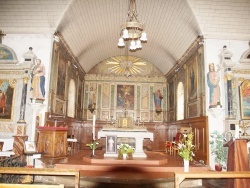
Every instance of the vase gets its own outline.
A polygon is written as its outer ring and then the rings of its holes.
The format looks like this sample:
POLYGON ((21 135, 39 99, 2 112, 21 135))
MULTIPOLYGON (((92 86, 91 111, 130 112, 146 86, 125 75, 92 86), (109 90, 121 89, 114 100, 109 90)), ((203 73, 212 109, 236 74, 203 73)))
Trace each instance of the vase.
POLYGON ((189 160, 184 159, 184 172, 189 172, 189 160))
POLYGON ((127 158, 127 154, 123 154, 123 159, 126 159, 127 158))
POLYGON ((95 150, 93 149, 92 148, 91 157, 95 156, 95 150))

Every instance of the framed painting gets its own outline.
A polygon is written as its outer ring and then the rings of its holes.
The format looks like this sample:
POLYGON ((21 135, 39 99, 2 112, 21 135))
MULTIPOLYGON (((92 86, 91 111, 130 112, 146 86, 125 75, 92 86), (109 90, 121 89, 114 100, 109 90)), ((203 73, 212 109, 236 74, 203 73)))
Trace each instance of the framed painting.
POLYGON ((24 149, 24 153, 28 154, 29 153, 36 153, 37 151, 35 142, 31 141, 25 141, 24 149))
POLYGON ((197 90, 198 78, 197 61, 195 56, 194 58, 190 60, 187 64, 187 82, 188 96, 188 100, 191 101, 197 99, 197 90))
POLYGON ((134 97, 134 85, 117 85, 117 109, 121 109, 134 110, 134 102, 135 104, 134 97))
POLYGON ((65 95, 66 78, 66 68, 67 64, 66 62, 68 61, 64 60, 61 56, 59 59, 58 65, 57 76, 57 91, 56 93, 59 98, 64 99, 65 95))
POLYGON ((14 101, 15 89, 11 87, 10 83, 9 85, 9 80, 1 79, 0 80, 0 120, 3 121, 11 121, 13 117, 13 111, 14 101))
POLYGON ((168 87, 169 91, 169 98, 168 96, 169 102, 169 108, 170 110, 174 109, 175 99, 175 87, 174 82, 175 84, 174 79, 172 79, 169 84, 169 89, 168 87))
POLYGON ((115 135, 107 135, 106 138, 106 153, 117 153, 117 136, 115 135))
POLYGON ((78 94, 77 92, 78 96, 77 98, 78 102, 78 107, 80 107, 81 109, 82 105, 82 99, 83 87, 83 83, 80 79, 79 77, 78 80, 78 94))
POLYGON ((0 142, 0 153, 2 151, 4 142, 0 142))
POLYGON ((240 105, 241 113, 241 119, 250 119, 250 107, 249 109, 250 103, 250 80, 245 80, 245 82, 244 80, 240 86, 240 101, 241 107, 240 105))
POLYGON ((62 115, 65 115, 65 101, 64 101, 60 99, 56 98, 55 100, 54 113, 62 115))

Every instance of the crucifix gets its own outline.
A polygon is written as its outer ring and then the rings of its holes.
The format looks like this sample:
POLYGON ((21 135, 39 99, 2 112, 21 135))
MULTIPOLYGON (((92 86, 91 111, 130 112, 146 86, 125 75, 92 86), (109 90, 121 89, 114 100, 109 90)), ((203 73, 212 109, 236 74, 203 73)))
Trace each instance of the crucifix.
POLYGON ((7 35, 5 34, 4 33, 1 29, 0 31, 0 45, 2 42, 2 38, 5 36, 7 35))

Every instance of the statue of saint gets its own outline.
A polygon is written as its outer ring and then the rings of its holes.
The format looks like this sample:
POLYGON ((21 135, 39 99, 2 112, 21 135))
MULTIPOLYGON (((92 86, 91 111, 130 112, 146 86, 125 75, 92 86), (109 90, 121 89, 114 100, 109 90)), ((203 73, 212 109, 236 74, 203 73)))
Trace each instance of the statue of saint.
POLYGON ((207 75, 207 83, 210 90, 209 91, 209 108, 212 108, 217 107, 217 103, 221 104, 220 103, 220 88, 219 83, 220 79, 218 73, 218 71, 215 71, 214 63, 210 63, 212 64, 209 64, 209 71, 207 75))
POLYGON ((31 89, 30 89, 32 93, 32 98, 39 99, 44 99, 45 97, 45 68, 40 59, 36 59, 36 64, 31 74, 31 89))

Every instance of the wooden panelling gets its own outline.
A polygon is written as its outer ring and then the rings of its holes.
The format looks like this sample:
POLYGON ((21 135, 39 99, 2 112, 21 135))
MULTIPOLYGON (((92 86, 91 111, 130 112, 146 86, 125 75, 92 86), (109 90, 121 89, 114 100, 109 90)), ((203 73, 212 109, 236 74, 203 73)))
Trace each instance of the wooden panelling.
POLYGON ((178 130, 182 127, 189 127, 191 126, 194 133, 195 156, 194 158, 194 160, 198 161, 202 160, 205 164, 209 164, 209 155, 208 151, 209 147, 209 140, 208 142, 209 137, 208 128, 208 120, 207 116, 201 116, 203 117, 192 118, 178 121, 174 122, 168 123, 167 128, 167 140, 172 141, 178 130))
MULTIPOLYGON (((209 145, 208 138, 208 123, 207 116, 201 116, 203 117, 192 118, 184 120, 168 123, 160 123, 146 122, 144 125, 148 131, 154 133, 154 140, 153 142, 146 138, 143 143, 144 148, 147 149, 156 151, 165 150, 165 144, 166 140, 173 140, 178 130, 182 127, 189 127, 191 126, 194 133, 194 143, 196 147, 195 152, 195 160, 200 161, 198 160, 203 160, 205 164, 209 164, 209 160, 208 149, 209 145)), ((68 135, 73 135, 78 141, 80 145, 80 148, 85 149, 89 149, 86 144, 91 142, 92 138, 92 121, 80 122, 75 122, 67 120, 66 123, 69 129, 68 131, 68 135)), ((103 125, 107 122, 101 121, 96 121, 96 125, 95 130, 97 135, 98 131, 102 129, 103 125)), ((105 147, 105 139, 100 139, 100 143, 99 147, 105 147)))

